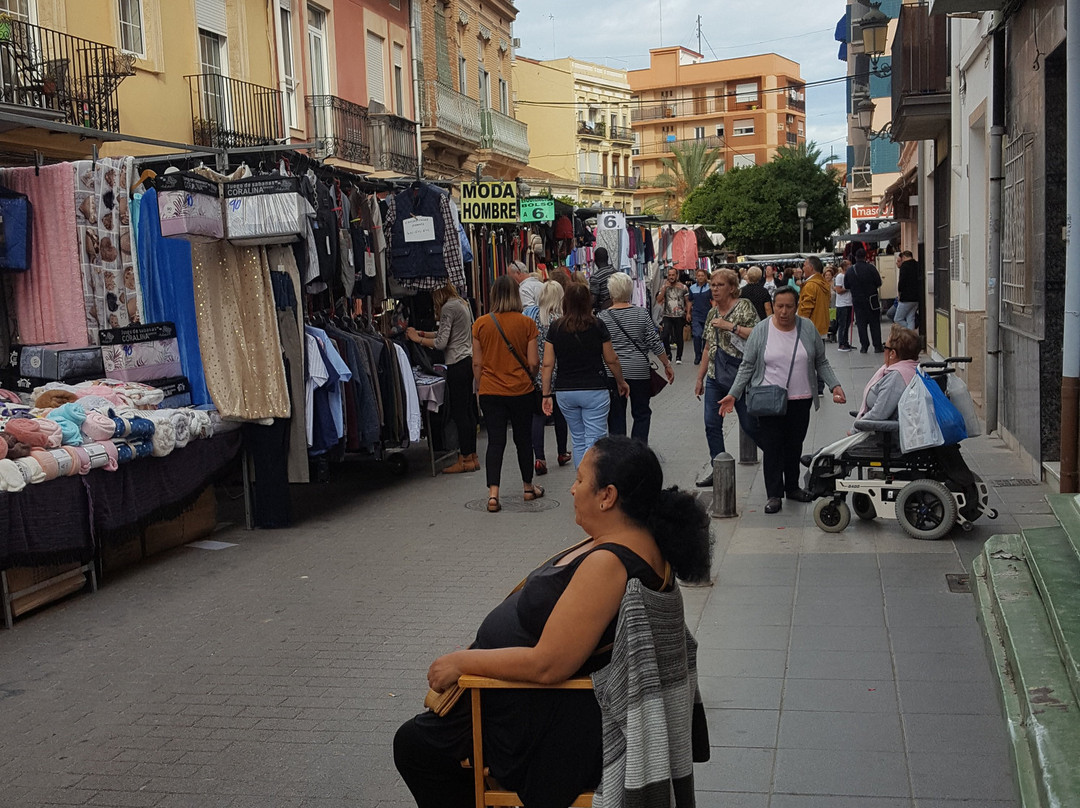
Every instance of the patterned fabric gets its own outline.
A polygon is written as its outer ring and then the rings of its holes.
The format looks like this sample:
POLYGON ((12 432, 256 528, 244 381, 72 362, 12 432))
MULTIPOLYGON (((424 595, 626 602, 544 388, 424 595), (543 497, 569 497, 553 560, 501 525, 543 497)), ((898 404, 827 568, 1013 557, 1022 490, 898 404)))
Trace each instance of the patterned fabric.
MULTIPOLYGON (((460 240, 455 236, 456 228, 453 224, 454 217, 449 195, 441 192, 439 206, 446 225, 443 254, 448 277, 424 277, 398 280, 400 284, 407 288, 423 290, 432 290, 440 288, 448 281, 454 285, 457 290, 467 289, 460 240)), ((396 220, 396 202, 394 196, 388 195, 385 200, 387 204, 387 214, 383 223, 383 234, 390 233, 396 220)), ((389 268, 393 275, 393 266, 389 268)))
POLYGON ((726 316, 721 317, 718 308, 712 307, 706 316, 704 332, 707 346, 708 376, 715 380, 715 361, 717 347, 731 356, 738 358, 742 358, 742 347, 746 341, 742 339, 736 338, 738 344, 733 344, 731 333, 712 327, 713 320, 718 317, 733 323, 737 326, 753 329, 759 321, 756 311, 752 303, 748 300, 740 298, 736 304, 726 316))
POLYGON ((671 808, 670 793, 674 790, 676 808, 694 808, 692 731, 697 694, 696 643, 685 626, 682 595, 677 585, 670 592, 649 591, 639 579, 631 578, 621 603, 610 664, 592 675, 595 694, 601 708, 603 731, 603 774, 593 802, 595 808, 671 808))
POLYGON ((131 226, 129 189, 133 180, 134 160, 130 157, 98 159, 96 165, 91 161, 77 161, 71 164, 75 177, 74 205, 87 331, 91 344, 98 344, 98 331, 105 328, 115 328, 142 322, 142 302, 133 232, 131 226))

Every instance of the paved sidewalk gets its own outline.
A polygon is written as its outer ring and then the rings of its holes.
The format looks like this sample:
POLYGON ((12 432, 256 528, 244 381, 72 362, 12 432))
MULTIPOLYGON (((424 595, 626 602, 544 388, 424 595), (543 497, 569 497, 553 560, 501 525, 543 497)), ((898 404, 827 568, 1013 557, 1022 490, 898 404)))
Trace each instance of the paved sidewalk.
MULTIPOLYGON (((482 473, 432 479, 425 471, 426 452, 417 447, 407 479, 391 478, 378 463, 349 464, 329 485, 305 489, 295 529, 252 533, 233 527, 214 536, 238 545, 218 552, 181 548, 107 581, 98 594, 77 597, 18 622, 12 632, 0 632, 0 774, 5 808, 65 805, 243 808, 359 806, 404 808, 411 803, 391 764, 390 741, 398 724, 421 707, 427 666, 435 655, 467 643, 482 617, 531 566, 577 538, 569 490, 574 471, 552 465, 542 512, 489 514, 469 507, 487 496, 482 473)), ((701 644, 699 670, 710 721, 714 760, 697 768, 699 805, 765 808, 1005 808, 1014 804, 1002 722, 970 595, 949 594, 944 573, 963 572, 987 536, 1047 520, 1043 486, 994 488, 995 502, 1006 515, 942 542, 924 543, 907 538, 895 523, 856 524, 835 537, 816 530, 808 505, 790 504, 777 516, 765 516, 760 467, 738 467, 741 518, 717 521, 716 586, 685 590, 689 622, 701 644)), ((694 366, 678 366, 676 385, 657 399, 652 437, 670 481, 688 486, 706 457, 699 402, 692 397, 694 366)), ((966 454, 987 480, 1027 477, 994 438, 971 440, 966 454)), ((851 399, 857 397, 877 358, 830 350, 851 399)), ((832 440, 847 427, 847 407, 826 406, 813 420, 807 448, 832 440)), ((504 504, 521 504, 508 451, 503 477, 504 504)))

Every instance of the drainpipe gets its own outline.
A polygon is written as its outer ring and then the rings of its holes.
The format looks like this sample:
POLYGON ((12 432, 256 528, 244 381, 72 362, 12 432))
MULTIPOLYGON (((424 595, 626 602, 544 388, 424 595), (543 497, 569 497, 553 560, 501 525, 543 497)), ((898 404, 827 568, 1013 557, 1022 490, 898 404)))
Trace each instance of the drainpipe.
POLYGON ((1067 143, 1067 171, 1066 254, 1062 380, 1061 387, 1061 458, 1060 493, 1077 493, 1080 488, 1078 469, 1078 432, 1080 393, 1080 237, 1074 238, 1073 225, 1080 225, 1080 161, 1080 138, 1076 135, 1080 130, 1080 0, 1067 0, 1067 20, 1073 22, 1072 30, 1068 32, 1066 49, 1068 90, 1067 109, 1067 132, 1072 133, 1067 143))
POLYGON ((999 376, 1000 366, 1000 290, 1002 235, 1003 144, 1005 129, 1005 28, 1000 27, 992 33, 991 116, 989 155, 989 250, 987 272, 986 308, 987 317, 986 340, 987 361, 986 368, 986 402, 985 417, 987 434, 998 431, 999 376))
POLYGON ((417 159, 417 166, 416 173, 417 179, 423 179, 422 132, 421 86, 419 76, 419 63, 422 45, 421 28, 421 3, 413 2, 411 12, 412 66, 415 125, 415 136, 417 159))

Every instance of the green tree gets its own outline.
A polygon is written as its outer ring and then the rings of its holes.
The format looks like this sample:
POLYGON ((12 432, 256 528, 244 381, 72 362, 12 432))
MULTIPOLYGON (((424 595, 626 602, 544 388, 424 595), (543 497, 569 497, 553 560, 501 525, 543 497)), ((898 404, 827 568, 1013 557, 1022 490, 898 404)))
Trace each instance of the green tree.
POLYGON ((662 158, 661 163, 665 170, 653 182, 653 187, 665 189, 664 197, 647 206, 653 209, 646 212, 656 213, 666 219, 676 219, 684 203, 691 193, 711 176, 715 174, 717 163, 721 156, 721 150, 717 148, 709 148, 704 140, 695 141, 672 145, 673 158, 662 158))
POLYGON ((782 148, 771 162, 763 165, 738 168, 721 175, 713 175, 688 196, 682 208, 682 220, 700 222, 724 234, 730 247, 741 253, 767 253, 796 252, 799 246, 799 222, 795 207, 800 199, 806 200, 813 228, 807 241, 807 251, 815 251, 826 246, 826 238, 839 228, 846 227, 848 214, 840 193, 839 177, 832 171, 821 167, 821 151, 812 143, 782 148))

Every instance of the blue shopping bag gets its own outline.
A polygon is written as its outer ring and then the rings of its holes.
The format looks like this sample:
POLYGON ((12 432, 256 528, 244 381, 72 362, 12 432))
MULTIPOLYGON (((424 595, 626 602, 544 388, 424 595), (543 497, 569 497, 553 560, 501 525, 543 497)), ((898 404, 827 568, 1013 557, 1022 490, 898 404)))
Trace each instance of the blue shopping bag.
POLYGON ((956 444, 968 437, 963 416, 948 398, 937 382, 920 372, 919 375, 929 391, 933 400, 935 417, 941 430, 944 446, 956 444))

